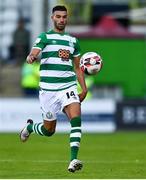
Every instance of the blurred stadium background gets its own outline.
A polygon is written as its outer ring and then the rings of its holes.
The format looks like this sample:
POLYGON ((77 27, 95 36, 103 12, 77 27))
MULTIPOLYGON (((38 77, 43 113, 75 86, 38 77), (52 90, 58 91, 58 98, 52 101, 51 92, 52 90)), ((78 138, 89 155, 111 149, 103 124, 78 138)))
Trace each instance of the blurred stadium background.
MULTIPOLYGON (((89 88, 89 96, 82 105, 84 129, 86 131, 103 132, 113 132, 119 128, 138 129, 146 129, 146 110, 145 106, 146 86, 146 44, 145 40, 146 30, 146 0, 138 0, 87 0, 83 1, 79 0, 72 1, 68 0, 0 0, 0 70, 0 131, 18 131, 26 118, 31 117, 39 121, 41 119, 38 100, 36 97, 36 92, 29 93, 25 91, 24 83, 22 81, 27 77, 25 72, 29 69, 24 69, 24 62, 27 54, 34 41, 40 32, 45 31, 52 27, 52 23, 50 19, 51 11, 52 7, 58 4, 63 4, 67 6, 69 13, 69 23, 67 27, 67 32, 71 33, 79 38, 82 50, 82 54, 88 51, 95 51, 102 56, 104 63, 103 69, 98 75, 85 77, 89 88), (23 20, 23 28, 16 32, 19 20, 23 20), (21 31, 27 31, 28 35, 21 31), (32 112, 31 108, 34 107, 32 112)), ((63 129, 64 125, 64 116, 60 115, 59 122, 63 124, 58 126, 60 131, 64 131, 66 128, 63 129)))
MULTIPOLYGON (((37 92, 38 77, 36 72, 30 75, 36 77, 35 84, 24 83, 25 79, 33 70, 26 66, 25 61, 26 55, 39 33, 47 30, 53 26, 50 17, 52 7, 58 4, 63 4, 68 8, 69 14, 69 23, 66 30, 79 38, 82 54, 88 51, 95 51, 101 55, 104 63, 103 68, 98 75, 86 77, 89 90, 88 98, 82 103, 82 110, 83 132, 86 133, 83 140, 81 156, 87 165, 83 174, 75 175, 74 178, 146 178, 145 169, 145 135, 143 130, 146 130, 146 39, 146 0, 44 0, 0 0, 0 137, 1 141, 0 156, 0 178, 51 178, 57 178, 64 177, 73 178, 64 172, 64 164, 66 164, 66 149, 68 146, 65 139, 68 139, 63 135, 59 136, 55 136, 56 141, 50 140, 51 149, 45 139, 37 137, 32 138, 32 144, 28 143, 25 147, 18 143, 17 135, 20 130, 24 126, 26 119, 31 118, 38 122, 41 120, 41 116, 37 92), (45 159, 48 154, 47 148, 52 154, 49 171, 45 163, 50 163, 45 159), (41 172, 37 163, 40 163, 45 170, 41 172), (61 177, 56 168, 58 164, 62 174, 61 177), (27 163, 31 168, 21 166, 27 163), (21 28, 16 31, 19 21, 21 28), (64 155, 60 157, 57 150, 64 155), (41 153, 36 151, 39 146, 41 153), (127 134, 133 130, 133 134, 127 134), (38 169, 37 173, 33 170, 38 169), (121 130, 127 130, 121 133, 121 130), (34 154, 33 148, 36 149, 34 154), (95 133, 89 135, 88 133, 95 133), (52 161, 57 158, 55 162, 52 161)), ((59 114, 57 128, 57 132, 69 132, 70 128, 66 118, 63 114, 59 114)))

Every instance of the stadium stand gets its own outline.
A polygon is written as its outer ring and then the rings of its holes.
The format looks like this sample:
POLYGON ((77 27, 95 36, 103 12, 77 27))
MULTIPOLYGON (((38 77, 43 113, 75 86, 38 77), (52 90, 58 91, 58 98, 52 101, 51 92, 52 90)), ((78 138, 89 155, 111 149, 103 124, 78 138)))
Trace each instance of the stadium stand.
POLYGON ((13 0, 13 4, 11 0, 4 0, 6 1, 0 0, 0 36, 1 41, 0 46, 1 51, 0 52, 0 56, 2 60, 8 61, 9 55, 9 46, 11 45, 12 41, 12 35, 17 25, 17 22, 20 16, 24 17, 28 22, 30 18, 29 6, 31 5, 29 1, 28 0, 24 1, 24 0, 21 1, 17 0, 13 0))

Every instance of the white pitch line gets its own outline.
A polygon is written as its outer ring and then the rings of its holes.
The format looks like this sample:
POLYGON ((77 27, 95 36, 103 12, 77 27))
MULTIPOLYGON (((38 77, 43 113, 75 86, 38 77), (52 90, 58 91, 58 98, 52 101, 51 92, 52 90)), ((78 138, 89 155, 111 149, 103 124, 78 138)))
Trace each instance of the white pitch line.
POLYGON ((28 160, 24 159, 26 160, 22 160, 8 159, 0 159, 0 162, 28 162, 41 163, 65 163, 69 161, 59 160, 28 160))
MULTIPOLYGON (((0 162, 26 162, 41 163, 68 163, 68 161, 62 160, 23 160, 7 159, 0 159, 0 162)), ((89 163, 93 164, 91 163, 95 164, 94 163, 100 164, 104 163, 102 164, 110 164, 119 163, 123 164, 134 163, 146 163, 145 161, 141 161, 137 159, 135 160, 130 160, 132 161, 125 160, 119 161, 121 160, 115 161, 102 161, 98 160, 100 161, 96 160, 98 161, 86 160, 82 162, 85 163, 89 163)))

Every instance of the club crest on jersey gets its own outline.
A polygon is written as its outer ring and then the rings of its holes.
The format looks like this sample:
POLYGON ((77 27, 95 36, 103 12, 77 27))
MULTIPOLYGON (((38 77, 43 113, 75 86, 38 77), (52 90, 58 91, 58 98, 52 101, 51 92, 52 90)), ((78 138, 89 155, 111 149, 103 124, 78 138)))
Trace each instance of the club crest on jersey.
POLYGON ((57 43, 56 40, 52 40, 52 44, 56 44, 57 43))
POLYGON ((51 112, 47 112, 46 116, 48 119, 52 119, 53 118, 53 114, 51 112))

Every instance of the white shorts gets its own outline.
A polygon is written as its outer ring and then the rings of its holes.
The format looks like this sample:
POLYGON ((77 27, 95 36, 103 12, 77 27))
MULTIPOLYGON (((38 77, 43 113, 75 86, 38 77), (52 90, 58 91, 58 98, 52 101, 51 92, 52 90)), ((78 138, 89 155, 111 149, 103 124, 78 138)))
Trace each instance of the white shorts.
POLYGON ((40 103, 43 119, 48 121, 52 121, 57 119, 57 113, 58 113, 64 109, 64 107, 72 103, 76 102, 80 103, 78 94, 76 86, 73 86, 69 88, 64 90, 58 91, 48 91, 40 90, 39 95, 40 103))

